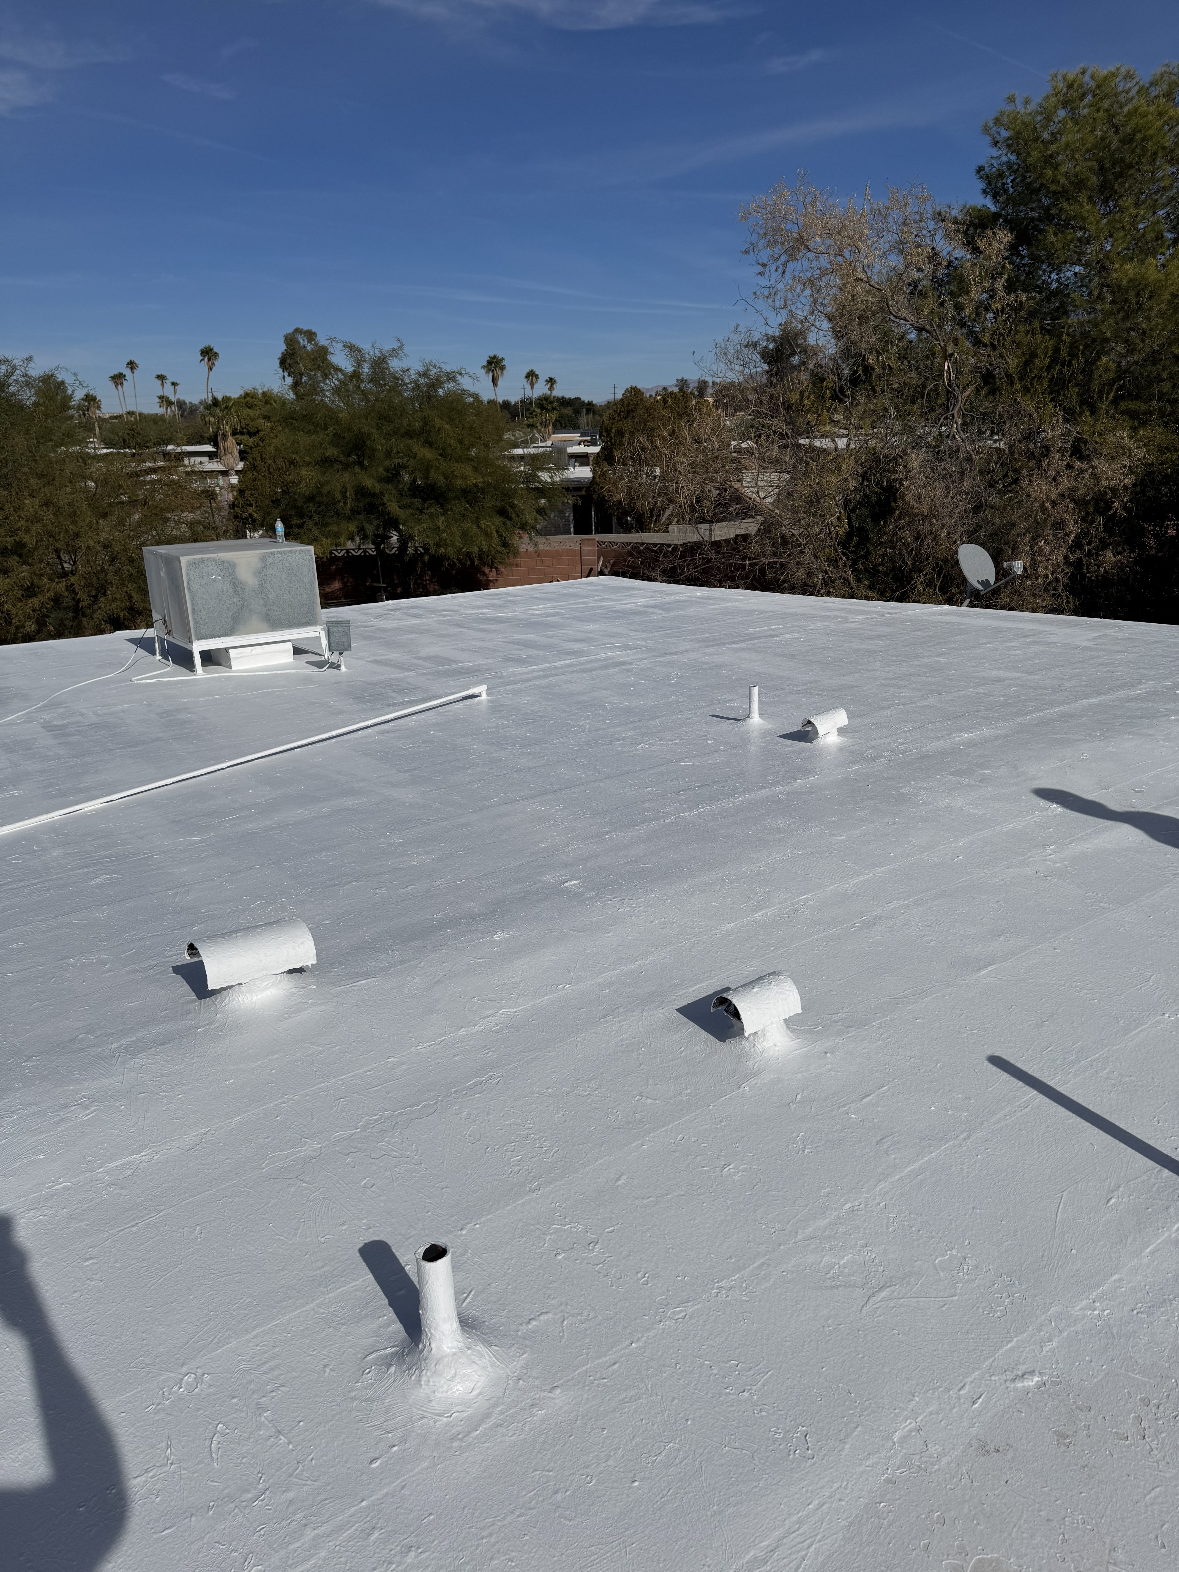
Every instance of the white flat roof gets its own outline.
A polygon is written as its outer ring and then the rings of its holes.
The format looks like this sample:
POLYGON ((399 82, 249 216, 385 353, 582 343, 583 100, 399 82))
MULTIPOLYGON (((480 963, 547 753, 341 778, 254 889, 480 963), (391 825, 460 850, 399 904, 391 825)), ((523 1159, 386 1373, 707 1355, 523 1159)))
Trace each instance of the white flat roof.
MULTIPOLYGON (((466 702, 1 839, 5 952, 1 1145, 6 1202, 29 1272, 5 1279, 0 1326, 0 1519, 64 1567, 85 1566, 81 1523, 118 1540, 105 1567, 379 1571, 404 1567, 874 1569, 962 1566, 1170 1568, 1179 1399, 1175 1362, 1176 1043, 1179 816, 1174 628, 650 586, 608 579, 354 608, 347 673, 294 669, 134 683, 150 659, 0 725, 4 823, 487 682, 488 700, 466 702), (431 1409, 401 1363, 413 1322, 414 1249, 448 1241, 467 1334, 491 1352, 492 1377, 468 1407, 431 1409), (182 969, 187 940, 291 916, 308 923, 319 951, 315 970, 205 998, 182 969), (788 971, 802 993, 793 1049, 761 1057, 714 1026, 712 995, 770 970, 788 971), (95 1407, 51 1366, 46 1443, 30 1347, 66 1352, 95 1407), (817 708, 849 712, 837 744, 789 736, 817 708), (752 681, 767 725, 742 723, 752 681)), ((125 635, 0 649, 0 718, 124 662, 133 649, 125 635)))

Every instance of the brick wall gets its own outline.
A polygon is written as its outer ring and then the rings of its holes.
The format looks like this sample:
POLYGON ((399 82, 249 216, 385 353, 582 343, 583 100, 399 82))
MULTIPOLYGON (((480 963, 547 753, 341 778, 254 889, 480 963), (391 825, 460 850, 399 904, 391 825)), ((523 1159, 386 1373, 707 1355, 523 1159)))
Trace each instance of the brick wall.
POLYGON ((526 544, 514 558, 489 575, 491 589, 574 580, 598 575, 599 541, 592 537, 551 537, 542 545, 526 544))

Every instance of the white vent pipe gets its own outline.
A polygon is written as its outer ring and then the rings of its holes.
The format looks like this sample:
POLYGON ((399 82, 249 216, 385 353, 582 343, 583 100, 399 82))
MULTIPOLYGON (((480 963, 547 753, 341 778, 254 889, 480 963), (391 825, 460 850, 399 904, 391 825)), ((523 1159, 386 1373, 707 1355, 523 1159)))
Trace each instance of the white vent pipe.
POLYGON ((297 920, 290 920, 190 942, 186 948, 186 958, 203 962, 207 986, 210 991, 316 964, 316 952, 313 938, 305 924, 297 920))
POLYGON ((842 707, 818 714, 803 721, 803 728, 811 730, 815 735, 814 740, 823 740, 837 736, 838 730, 848 725, 848 716, 842 707))
POLYGON ((464 1340, 457 1313, 452 1267, 451 1252, 446 1244, 431 1243, 417 1253, 421 1325, 420 1351, 424 1359, 459 1352, 464 1348, 464 1340))
POLYGON ((722 1009, 741 1026, 744 1035, 750 1036, 768 1027, 780 1025, 783 1021, 801 1012, 801 1002, 798 990, 791 978, 781 973, 769 973, 740 986, 718 994, 712 1002, 712 1010, 722 1009))
MULTIPOLYGON (((21 821, 0 825, 0 835, 35 827, 75 814, 89 812, 133 797, 307 747, 434 709, 474 698, 487 698, 487 685, 480 686, 316 735, 164 779, 56 810, 21 821)), ((178 680, 163 677, 155 680, 178 680)))
POLYGON ((749 685, 748 717, 749 722, 760 722, 759 703, 759 690, 757 685, 749 685))

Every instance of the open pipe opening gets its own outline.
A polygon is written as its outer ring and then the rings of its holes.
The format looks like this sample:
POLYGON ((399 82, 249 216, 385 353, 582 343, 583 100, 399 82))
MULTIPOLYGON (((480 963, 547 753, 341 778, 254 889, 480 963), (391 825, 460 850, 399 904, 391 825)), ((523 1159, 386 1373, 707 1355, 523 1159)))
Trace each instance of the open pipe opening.
POLYGON ((457 1352, 465 1346, 457 1312, 451 1254, 448 1245, 431 1242, 417 1253, 421 1323, 422 1328, 420 1350, 426 1360, 457 1352))
POLYGON ((812 740, 825 740, 836 736, 840 728, 848 726, 848 715, 842 707, 828 711, 817 713, 803 722, 803 729, 812 733, 812 740))
POLYGON ((801 1002, 798 990, 792 979, 782 973, 769 973, 740 986, 720 993, 713 1000, 712 1011, 721 1010, 740 1025, 744 1035, 749 1036, 769 1026, 777 1025, 794 1015, 801 1013, 801 1002))
POLYGON ((305 924, 297 919, 239 931, 188 943, 185 950, 186 959, 203 962, 208 990, 212 991, 259 978, 315 965, 317 957, 313 938, 305 924))

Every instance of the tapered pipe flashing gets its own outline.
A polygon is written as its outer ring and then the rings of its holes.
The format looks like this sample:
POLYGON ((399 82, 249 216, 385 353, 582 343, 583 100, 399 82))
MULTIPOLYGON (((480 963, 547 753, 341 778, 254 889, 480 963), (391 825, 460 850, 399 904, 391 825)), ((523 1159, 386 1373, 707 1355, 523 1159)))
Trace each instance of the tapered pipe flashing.
POLYGON ((189 960, 200 960, 204 966, 207 988, 211 991, 265 976, 269 976, 313 965, 317 958, 313 938, 305 924, 296 919, 189 942, 184 953, 189 960))
POLYGON ((759 691, 757 685, 749 685, 748 718, 749 722, 760 722, 759 705, 759 691))
POLYGON ((792 979, 781 973, 769 973, 740 986, 718 994, 712 1002, 712 1010, 723 1010, 742 1027, 743 1035, 750 1036, 770 1026, 774 1026, 801 1012, 800 996, 792 979))
POLYGON ((835 737, 839 729, 848 725, 848 717, 844 709, 838 708, 825 712, 821 712, 803 721, 803 729, 813 732, 813 740, 823 740, 835 737))
POLYGON ((417 1253, 421 1325, 420 1352, 425 1358, 454 1353, 464 1348, 464 1340, 458 1319, 453 1278, 451 1254, 448 1245, 431 1243, 417 1253))

